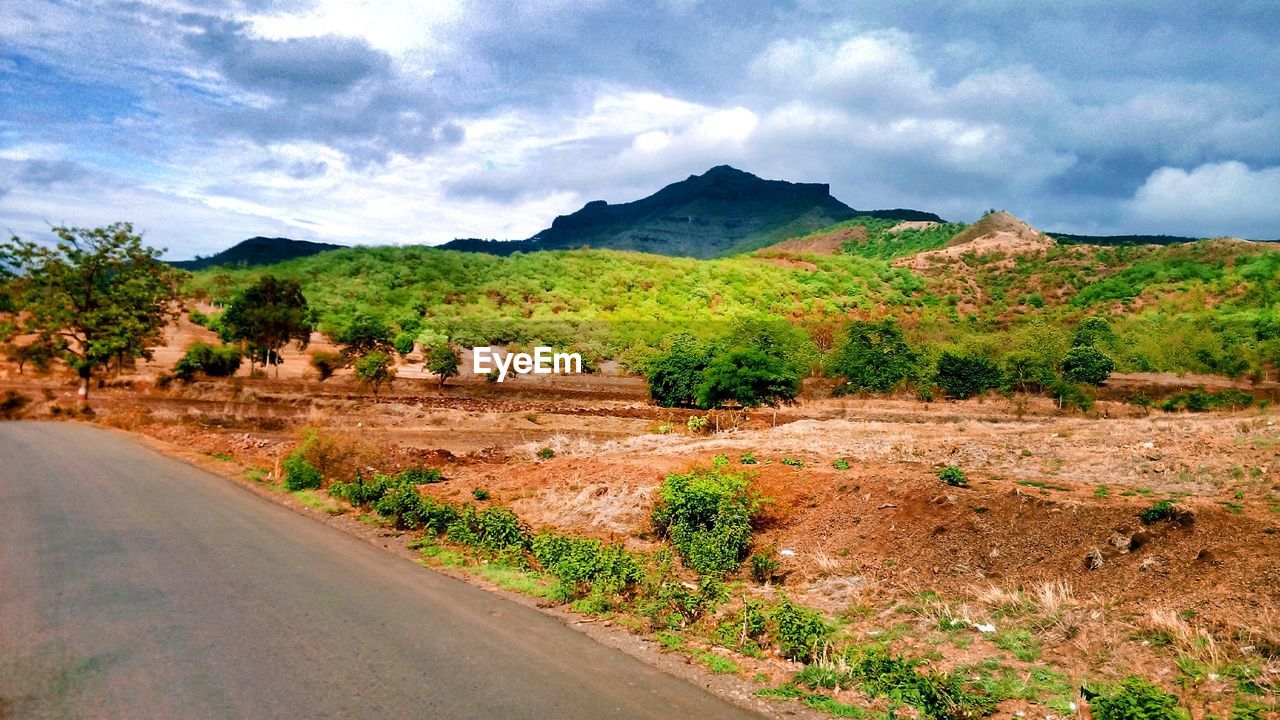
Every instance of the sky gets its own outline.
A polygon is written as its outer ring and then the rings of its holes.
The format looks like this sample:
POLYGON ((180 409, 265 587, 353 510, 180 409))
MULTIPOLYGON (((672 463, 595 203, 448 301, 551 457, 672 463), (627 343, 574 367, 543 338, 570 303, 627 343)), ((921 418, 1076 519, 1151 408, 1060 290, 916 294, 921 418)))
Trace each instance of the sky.
POLYGON ((207 255, 250 236, 264 235, 352 244, 441 243, 456 237, 525 239, 593 199, 627 202, 715 165, 729 164, 769 179, 830 183, 833 196, 858 209, 911 207, 970 222, 990 207, 1007 210, 1042 229, 1093 234, 1147 233, 1280 239, 1280 3, 1270 0, 1160 2, 1113 0, 950 0, 837 2, 508 0, 3 0, 0 4, 0 230, 34 240, 50 238, 50 225, 96 226, 127 219, 171 259, 207 255))

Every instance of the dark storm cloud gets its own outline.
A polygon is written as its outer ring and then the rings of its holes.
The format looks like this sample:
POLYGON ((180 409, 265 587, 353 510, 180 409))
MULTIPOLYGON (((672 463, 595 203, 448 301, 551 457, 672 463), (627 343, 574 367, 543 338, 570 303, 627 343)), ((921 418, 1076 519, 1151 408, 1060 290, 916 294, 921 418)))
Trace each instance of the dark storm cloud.
POLYGON ((184 42, 215 67, 235 90, 263 97, 266 103, 244 102, 209 113, 212 128, 238 131, 260 141, 307 140, 328 144, 347 153, 357 164, 386 161, 393 152, 418 158, 440 145, 457 144, 464 134, 460 126, 445 119, 440 100, 423 81, 400 74, 389 56, 360 40, 331 36, 279 40, 261 39, 248 34, 248 25, 208 15, 188 14, 181 21, 191 30, 184 42))

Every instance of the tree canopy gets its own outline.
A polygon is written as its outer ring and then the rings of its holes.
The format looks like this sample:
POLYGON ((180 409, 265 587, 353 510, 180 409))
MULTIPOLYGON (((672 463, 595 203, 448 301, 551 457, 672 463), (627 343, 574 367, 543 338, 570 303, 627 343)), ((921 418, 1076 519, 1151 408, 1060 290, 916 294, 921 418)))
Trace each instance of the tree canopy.
POLYGON ((81 377, 80 396, 86 403, 93 374, 114 361, 121 363, 151 356, 151 348, 162 343, 164 326, 176 316, 182 273, 159 261, 161 251, 145 245, 129 223, 122 222, 96 228, 54 227, 58 242, 51 247, 14 238, 0 245, 0 265, 11 315, 18 316, 10 322, 22 332, 36 335, 43 342, 53 342, 62 359, 81 377))
POLYGON ((280 359, 279 351, 290 342, 295 342, 300 351, 308 345, 313 325, 310 309, 298 283, 294 280, 280 279, 270 275, 264 275, 237 296, 220 318, 224 340, 241 342, 245 344, 245 351, 251 362, 260 361, 276 365, 278 370, 280 359))

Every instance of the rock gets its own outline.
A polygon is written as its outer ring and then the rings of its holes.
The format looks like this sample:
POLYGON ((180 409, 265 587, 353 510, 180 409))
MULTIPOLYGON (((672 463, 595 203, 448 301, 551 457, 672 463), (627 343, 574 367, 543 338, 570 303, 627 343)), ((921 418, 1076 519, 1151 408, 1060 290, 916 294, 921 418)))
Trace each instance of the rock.
POLYGON ((1104 563, 1104 557, 1100 549, 1094 548, 1085 556, 1085 565, 1090 570, 1097 570, 1101 568, 1104 563))

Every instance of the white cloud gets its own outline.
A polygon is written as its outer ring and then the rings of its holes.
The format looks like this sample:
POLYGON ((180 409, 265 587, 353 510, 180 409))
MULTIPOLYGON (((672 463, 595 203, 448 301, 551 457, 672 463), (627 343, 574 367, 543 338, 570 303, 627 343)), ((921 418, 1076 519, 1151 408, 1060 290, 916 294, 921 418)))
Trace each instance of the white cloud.
POLYGON ((1126 206, 1129 218, 1136 227, 1155 228, 1160 232, 1212 236, 1227 234, 1256 239, 1278 239, 1280 225, 1280 167, 1268 167, 1255 170, 1240 162, 1231 161, 1201 165, 1189 171, 1172 167, 1163 167, 1152 173, 1126 206))

